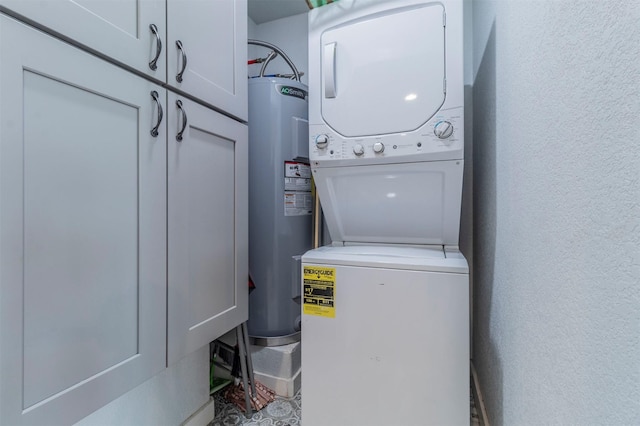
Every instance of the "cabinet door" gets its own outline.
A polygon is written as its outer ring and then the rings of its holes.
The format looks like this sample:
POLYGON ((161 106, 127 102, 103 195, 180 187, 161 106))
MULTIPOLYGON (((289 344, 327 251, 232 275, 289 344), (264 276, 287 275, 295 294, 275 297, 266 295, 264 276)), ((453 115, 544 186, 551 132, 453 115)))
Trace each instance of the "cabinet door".
POLYGON ((0 308, 0 424, 71 424, 165 368, 166 270, 166 136, 164 130, 155 138, 149 133, 157 118, 157 108, 149 93, 154 90, 166 97, 161 88, 102 60, 0 14, 0 77, 0 308))
POLYGON ((151 69, 149 64, 158 52, 157 40, 150 27, 151 23, 157 27, 162 44, 166 41, 164 37, 166 33, 165 0, 0 0, 0 10, 29 20, 72 41, 100 54, 122 63, 163 82, 166 80, 166 63, 163 49, 157 62, 157 69, 151 69))
POLYGON ((178 96, 170 92, 168 98, 168 314, 168 363, 172 362, 210 342, 248 318, 248 159, 247 126, 178 96), (176 135, 184 127, 182 142, 175 139, 176 135), (182 111, 175 105, 179 99, 182 103, 182 111))
POLYGON ((167 83, 173 87, 198 98, 217 109, 222 110, 246 122, 248 116, 247 103, 247 0, 167 0, 167 83), (176 76, 184 69, 181 82, 176 76), (177 41, 182 47, 178 48, 177 41))

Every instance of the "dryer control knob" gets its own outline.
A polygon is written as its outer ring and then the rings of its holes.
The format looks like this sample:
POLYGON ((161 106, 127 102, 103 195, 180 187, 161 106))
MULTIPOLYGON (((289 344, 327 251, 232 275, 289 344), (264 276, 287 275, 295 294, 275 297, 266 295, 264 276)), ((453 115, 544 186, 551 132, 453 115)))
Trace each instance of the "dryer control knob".
POLYGON ((373 146, 373 151, 376 153, 382 153, 384 150, 384 144, 380 142, 376 142, 373 146))
POLYGON ((353 150, 354 154, 359 157, 363 155, 365 151, 363 145, 359 143, 358 143, 354 145, 353 150))
POLYGON ((453 131, 453 126, 450 122, 446 121, 439 121, 434 127, 434 133, 438 138, 442 139, 446 139, 452 135, 453 131))
POLYGON ((328 145, 329 141, 329 137, 325 134, 320 134, 322 135, 318 135, 315 139, 315 143, 318 149, 325 149, 328 145))

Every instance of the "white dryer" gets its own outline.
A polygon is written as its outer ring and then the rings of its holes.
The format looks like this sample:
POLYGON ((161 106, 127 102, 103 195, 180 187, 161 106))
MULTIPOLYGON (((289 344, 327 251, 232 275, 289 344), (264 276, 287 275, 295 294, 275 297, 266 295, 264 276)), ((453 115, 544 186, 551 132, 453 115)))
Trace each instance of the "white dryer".
POLYGON ((333 4, 309 11, 309 116, 310 158, 321 201, 333 241, 429 244, 458 244, 463 167, 464 123, 462 0, 431 2, 412 0, 342 0, 333 4))
POLYGON ((469 424, 469 325, 468 266, 458 247, 463 168, 464 128, 462 0, 342 0, 309 11, 309 136, 312 171, 333 245, 310 251, 303 256, 302 383, 304 398, 302 418, 305 425, 397 425, 469 424))

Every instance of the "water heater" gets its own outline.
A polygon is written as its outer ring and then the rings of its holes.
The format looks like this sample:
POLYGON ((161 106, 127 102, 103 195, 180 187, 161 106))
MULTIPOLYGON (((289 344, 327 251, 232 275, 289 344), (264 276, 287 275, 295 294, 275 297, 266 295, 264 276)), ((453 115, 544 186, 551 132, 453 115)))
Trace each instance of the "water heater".
POLYGON ((299 331, 300 313, 300 256, 311 248, 311 216, 312 210, 311 175, 308 157, 308 126, 307 87, 300 82, 284 78, 258 77, 249 80, 249 273, 254 286, 249 297, 249 334, 255 338, 274 338, 292 335, 299 331))

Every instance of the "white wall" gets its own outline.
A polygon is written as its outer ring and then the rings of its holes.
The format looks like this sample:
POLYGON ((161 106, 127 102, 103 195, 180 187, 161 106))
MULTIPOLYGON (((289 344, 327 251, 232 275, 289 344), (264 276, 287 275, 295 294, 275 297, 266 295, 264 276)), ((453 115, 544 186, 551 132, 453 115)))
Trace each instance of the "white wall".
MULTIPOLYGON (((308 43, 307 38, 308 32, 307 13, 296 15, 256 25, 249 19, 249 37, 274 44, 281 49, 291 59, 298 70, 305 73, 300 80, 305 84, 307 84, 308 43)), ((265 70, 265 74, 273 74, 277 73, 286 74, 292 73, 289 67, 280 56, 271 62, 265 70)), ((249 58, 252 59, 256 57, 266 57, 270 50, 262 47, 249 46, 249 58)), ((249 75, 254 76, 259 75, 261 65, 251 65, 249 68, 249 75)))
POLYGON ((248 39, 252 39, 256 38, 255 32, 256 33, 257 24, 250 18, 248 18, 248 39))
POLYGON ((503 1, 477 0, 473 4, 474 60, 474 167, 475 339, 474 358, 492 425, 635 425, 640 424, 640 17, 640 4, 635 0, 611 2, 575 0, 503 1))
POLYGON ((88 416, 75 425, 79 426, 176 426, 181 424, 189 417, 209 401, 209 350, 208 345, 197 351, 193 352, 149 380, 88 416))

